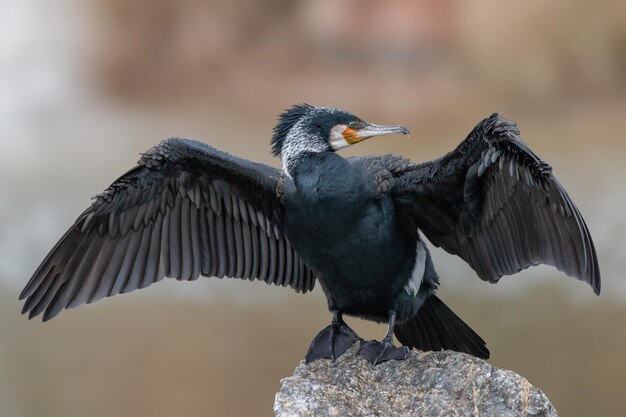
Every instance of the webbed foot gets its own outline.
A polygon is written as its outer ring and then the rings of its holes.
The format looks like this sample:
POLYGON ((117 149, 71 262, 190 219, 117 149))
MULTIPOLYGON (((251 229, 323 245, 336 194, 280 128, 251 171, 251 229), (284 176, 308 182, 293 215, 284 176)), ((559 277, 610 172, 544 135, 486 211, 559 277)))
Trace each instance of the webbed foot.
POLYGON ((338 315, 334 315, 332 323, 321 331, 313 340, 309 348, 305 358, 306 364, 318 359, 330 359, 334 362, 338 357, 344 353, 356 342, 362 340, 338 315))
POLYGON ((374 365, 376 365, 382 362, 392 360, 406 360, 409 356, 409 348, 405 346, 399 347, 394 346, 391 342, 384 340, 382 342, 371 340, 361 344, 358 354, 366 359, 374 365))

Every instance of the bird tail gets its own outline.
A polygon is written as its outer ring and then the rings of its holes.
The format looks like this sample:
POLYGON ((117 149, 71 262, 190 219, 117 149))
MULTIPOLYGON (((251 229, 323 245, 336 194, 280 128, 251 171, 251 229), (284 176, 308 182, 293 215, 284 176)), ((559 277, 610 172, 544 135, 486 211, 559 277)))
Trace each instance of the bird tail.
POLYGON ((397 338, 403 345, 425 351, 452 350, 467 353, 474 356, 485 359, 489 358, 490 353, 484 340, 475 332, 435 295, 431 295, 425 302, 415 317, 403 324, 396 326, 394 332, 397 338))

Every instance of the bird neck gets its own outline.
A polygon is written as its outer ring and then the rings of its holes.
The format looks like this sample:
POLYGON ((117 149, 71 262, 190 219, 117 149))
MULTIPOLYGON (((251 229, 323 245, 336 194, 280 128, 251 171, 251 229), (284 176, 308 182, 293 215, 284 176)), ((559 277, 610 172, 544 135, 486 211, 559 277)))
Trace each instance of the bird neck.
POLYGON ((320 153, 319 151, 315 151, 310 149, 304 149, 301 151, 292 153, 286 156, 283 156, 282 161, 283 165, 283 169, 285 173, 288 177, 293 179, 296 174, 298 165, 303 161, 308 158, 315 155, 320 153))
POLYGON ((324 152, 331 150, 327 142, 320 138, 306 134, 303 129, 298 129, 296 125, 288 134, 282 149, 281 153, 283 169, 287 176, 293 178, 294 169, 300 159, 307 155, 324 152))

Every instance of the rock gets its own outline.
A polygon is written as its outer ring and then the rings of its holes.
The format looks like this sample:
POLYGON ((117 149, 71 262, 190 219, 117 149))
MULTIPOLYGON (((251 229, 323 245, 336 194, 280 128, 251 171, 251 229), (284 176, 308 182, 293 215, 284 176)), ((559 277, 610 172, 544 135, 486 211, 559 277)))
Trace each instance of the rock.
POLYGON ((511 371, 497 368, 484 361, 465 354, 450 351, 436 352, 412 352, 408 360, 387 362, 374 367, 370 363, 355 355, 358 346, 354 346, 333 364, 330 360, 319 360, 307 365, 302 361, 295 370, 294 375, 281 381, 281 388, 275 399, 274 410, 277 417, 313 416, 317 417, 396 416, 446 417, 457 416, 486 416, 511 417, 526 416, 557 417, 557 412, 543 392, 531 385, 526 379, 511 371))

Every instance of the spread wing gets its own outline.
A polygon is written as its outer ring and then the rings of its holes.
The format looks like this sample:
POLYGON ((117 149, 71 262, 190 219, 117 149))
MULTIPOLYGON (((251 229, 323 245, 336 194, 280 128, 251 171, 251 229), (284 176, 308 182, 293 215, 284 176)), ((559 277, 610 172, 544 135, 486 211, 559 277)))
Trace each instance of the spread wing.
POLYGON ((432 243, 464 259, 482 279, 496 283, 501 276, 515 273, 532 265, 545 264, 554 266, 568 275, 589 283, 598 295, 600 288, 600 273, 594 245, 587 227, 579 211, 557 179, 553 176, 551 167, 534 154, 521 139, 515 123, 495 114, 481 122, 455 150, 439 160, 409 167, 396 175, 394 189, 398 203, 410 213, 419 227, 432 243))
POLYGON ((64 308, 70 308, 151 285, 167 276, 182 280, 196 280, 200 275, 262 280, 270 284, 289 286, 299 292, 311 291, 316 279, 282 234, 281 174, 277 169, 231 156, 202 143, 187 139, 173 138, 162 142, 144 154, 136 166, 96 197, 94 202, 77 220, 46 257, 19 296, 26 299, 23 310, 32 318, 43 312, 44 321, 52 318, 64 308))

